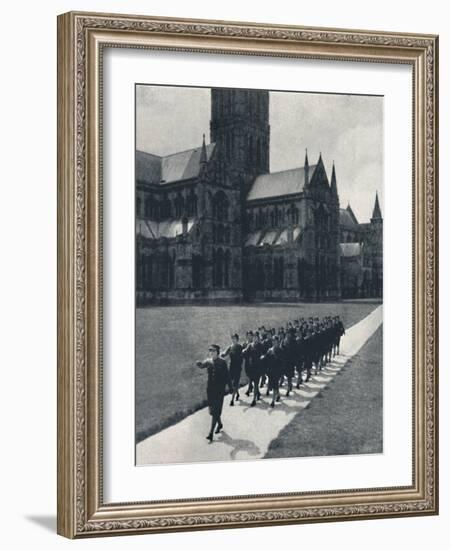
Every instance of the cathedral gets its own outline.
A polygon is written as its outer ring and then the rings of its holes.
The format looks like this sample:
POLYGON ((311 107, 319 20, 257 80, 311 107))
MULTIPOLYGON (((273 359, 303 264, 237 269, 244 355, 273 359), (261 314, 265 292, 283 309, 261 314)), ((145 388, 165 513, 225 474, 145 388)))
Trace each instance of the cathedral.
POLYGON ((136 304, 193 303, 273 301, 335 301, 344 298, 382 297, 383 265, 383 221, 377 195, 370 223, 359 223, 349 205, 344 209, 340 208, 335 165, 329 179, 321 156, 311 165, 306 152, 302 167, 270 173, 269 164, 270 140, 269 109, 269 92, 263 90, 213 89, 211 96, 210 144, 199 140, 199 147, 161 157, 147 152, 136 151, 136 304))

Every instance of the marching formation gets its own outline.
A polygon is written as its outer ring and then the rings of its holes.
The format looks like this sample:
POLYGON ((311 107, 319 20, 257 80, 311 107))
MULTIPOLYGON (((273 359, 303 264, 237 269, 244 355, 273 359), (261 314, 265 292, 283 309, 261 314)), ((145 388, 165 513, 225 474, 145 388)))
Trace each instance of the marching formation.
POLYGON ((316 375, 339 351, 340 341, 345 332, 343 324, 338 316, 332 317, 326 316, 321 319, 310 317, 307 322, 304 318, 297 319, 278 329, 261 326, 255 331, 247 330, 245 342, 241 343, 239 335, 234 333, 231 337, 231 345, 221 353, 218 345, 214 344, 209 347, 209 357, 204 361, 197 361, 198 368, 207 369, 207 396, 211 421, 211 427, 206 439, 213 442, 213 432, 218 433, 223 429, 221 418, 224 397, 228 386, 231 396, 230 407, 239 399, 240 380, 243 366, 248 380, 246 395, 253 397, 251 407, 256 406, 261 397, 261 390, 265 389, 266 396, 272 393, 271 408, 275 407, 275 403, 280 401, 280 387, 287 383, 286 397, 293 391, 294 380, 297 389, 311 378, 313 368, 316 375), (229 367, 224 359, 229 356, 229 367))

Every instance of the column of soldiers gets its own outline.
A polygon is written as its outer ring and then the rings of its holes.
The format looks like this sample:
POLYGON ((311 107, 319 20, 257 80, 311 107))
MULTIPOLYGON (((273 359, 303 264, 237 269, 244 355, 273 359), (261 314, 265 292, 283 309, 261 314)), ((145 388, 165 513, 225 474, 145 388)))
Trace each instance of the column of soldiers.
POLYGON ((240 399, 240 384, 242 365, 249 381, 245 394, 252 397, 251 406, 254 407, 261 398, 261 390, 265 389, 266 397, 272 393, 271 408, 275 407, 275 403, 281 401, 280 388, 286 383, 286 397, 292 392, 295 378, 297 389, 311 378, 314 369, 314 374, 319 373, 322 369, 339 351, 341 337, 345 334, 345 328, 339 316, 332 317, 326 316, 321 319, 311 317, 307 320, 303 318, 297 319, 278 329, 261 326, 255 331, 247 331, 245 341, 241 344, 239 334, 231 335, 231 344, 224 352, 220 353, 220 347, 214 343, 209 349, 209 358, 203 362, 198 361, 197 366, 208 370, 207 394, 211 423, 211 428, 207 438, 212 443, 214 433, 219 433, 223 428, 221 417, 224 398, 227 385, 231 394, 230 406, 240 399), (229 368, 225 360, 229 356, 229 368))

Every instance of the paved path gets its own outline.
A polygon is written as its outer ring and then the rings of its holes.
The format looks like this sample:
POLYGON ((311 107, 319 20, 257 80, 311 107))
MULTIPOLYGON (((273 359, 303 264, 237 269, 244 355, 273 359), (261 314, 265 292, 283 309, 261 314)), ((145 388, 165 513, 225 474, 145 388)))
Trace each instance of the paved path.
POLYGON ((137 445, 136 454, 136 464, 181 463, 251 459, 264 457, 272 440, 276 439, 281 430, 332 380, 350 358, 356 354, 382 323, 383 307, 380 306, 365 318, 347 330, 341 342, 341 353, 316 376, 314 376, 298 390, 295 389, 289 398, 283 397, 286 385, 281 390, 282 400, 272 409, 269 405, 272 397, 265 397, 263 388, 263 397, 256 407, 250 407, 251 398, 246 397, 241 390, 241 399, 233 407, 229 406, 230 396, 225 397, 222 419, 224 428, 220 435, 216 435, 212 444, 205 439, 210 427, 210 416, 207 408, 201 409, 178 423, 144 440, 137 445))

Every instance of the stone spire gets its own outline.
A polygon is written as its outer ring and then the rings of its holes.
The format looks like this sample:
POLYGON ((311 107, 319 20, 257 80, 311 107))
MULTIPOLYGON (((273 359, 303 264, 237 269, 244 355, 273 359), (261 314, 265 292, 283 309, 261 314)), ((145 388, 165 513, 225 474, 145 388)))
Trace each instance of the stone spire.
POLYGON ((309 168, 308 153, 306 148, 305 153, 304 169, 305 175, 305 185, 308 185, 309 183, 309 168))
POLYGON ((338 196, 337 184, 336 177, 334 160, 333 162, 331 180, 330 186, 331 184, 331 190, 332 194, 336 199, 338 196))
POLYGON ((376 195, 374 207, 372 215, 372 219, 375 220, 380 220, 382 219, 381 210, 379 204, 378 194, 376 191, 376 195))
POLYGON ((203 138, 201 152, 200 160, 200 164, 206 164, 207 162, 207 156, 205 140, 205 135, 203 132, 203 138))
POLYGON ((203 138, 200 157, 199 163, 200 165, 200 173, 201 175, 205 174, 206 170, 207 162, 207 154, 205 140, 205 134, 203 134, 203 138))

